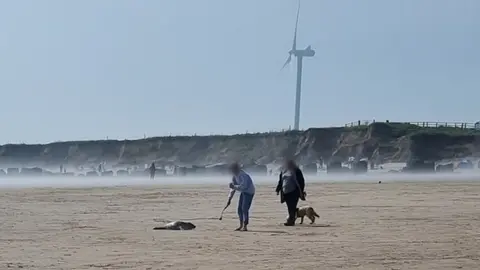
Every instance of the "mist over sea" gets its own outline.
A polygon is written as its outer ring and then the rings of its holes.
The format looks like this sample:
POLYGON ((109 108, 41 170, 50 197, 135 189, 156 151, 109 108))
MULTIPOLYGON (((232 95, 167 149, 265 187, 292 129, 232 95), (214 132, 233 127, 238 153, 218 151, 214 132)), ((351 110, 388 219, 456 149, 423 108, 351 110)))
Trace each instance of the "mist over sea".
MULTIPOLYGON (((46 187, 61 188, 78 188, 101 187, 130 186, 155 186, 178 185, 223 185, 227 186, 231 178, 227 176, 204 176, 198 177, 192 176, 178 177, 174 176, 158 177, 152 180, 147 177, 64 177, 60 176, 50 177, 46 176, 32 177, 9 177, 5 176, 0 178, 0 189, 17 188, 42 188, 46 187)), ((480 174, 476 170, 468 172, 426 174, 390 173, 375 172, 362 175, 354 175, 350 174, 340 175, 322 173, 315 175, 305 175, 308 190, 308 184, 319 183, 367 183, 378 184, 380 180, 382 184, 386 184, 394 182, 430 182, 434 181, 443 182, 468 181, 480 181, 480 174)), ((257 185, 268 185, 275 186, 278 179, 278 175, 266 176, 259 176, 253 175, 252 177, 257 185)))

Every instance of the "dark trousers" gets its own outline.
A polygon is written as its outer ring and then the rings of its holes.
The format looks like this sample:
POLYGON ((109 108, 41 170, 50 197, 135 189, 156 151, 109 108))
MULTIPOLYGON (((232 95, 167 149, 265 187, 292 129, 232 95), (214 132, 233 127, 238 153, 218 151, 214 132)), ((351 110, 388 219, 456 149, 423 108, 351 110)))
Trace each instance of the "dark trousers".
POLYGON ((295 223, 296 215, 296 209, 298 204, 299 198, 299 194, 298 190, 295 190, 295 191, 284 194, 284 198, 285 202, 287 205, 288 213, 289 217, 288 218, 287 223, 295 223))

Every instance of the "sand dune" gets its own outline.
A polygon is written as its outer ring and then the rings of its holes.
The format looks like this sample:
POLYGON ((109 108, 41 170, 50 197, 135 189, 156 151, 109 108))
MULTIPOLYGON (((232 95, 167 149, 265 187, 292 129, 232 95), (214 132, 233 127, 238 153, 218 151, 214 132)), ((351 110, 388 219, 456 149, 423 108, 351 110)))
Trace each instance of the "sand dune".
POLYGON ((227 196, 227 188, 220 186, 174 186, 66 189, 43 188, 37 189, 13 189, 1 191, 0 269, 230 269, 418 269, 478 269, 480 265, 480 182, 455 183, 325 184, 308 184, 308 203, 313 206, 321 216, 316 225, 302 225, 288 228, 281 225, 286 215, 285 206, 279 204, 271 186, 259 186, 254 202, 250 232, 233 232, 236 225, 235 205, 228 209, 222 222, 217 219, 227 196), (171 220, 192 220, 198 227, 193 231, 153 231, 152 227, 171 220))

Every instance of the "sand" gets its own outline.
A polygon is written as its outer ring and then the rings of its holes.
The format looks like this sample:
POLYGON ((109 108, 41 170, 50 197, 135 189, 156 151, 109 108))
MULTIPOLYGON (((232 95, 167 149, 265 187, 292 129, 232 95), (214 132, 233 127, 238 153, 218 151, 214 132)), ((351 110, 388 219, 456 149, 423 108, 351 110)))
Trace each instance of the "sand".
POLYGON ((309 184, 307 201, 321 216, 316 225, 305 224, 292 227, 282 226, 286 216, 286 206, 280 204, 273 191, 273 186, 258 186, 252 212, 250 232, 233 232, 236 225, 236 202, 227 211, 222 222, 218 218, 229 191, 223 186, 175 186, 63 189, 52 188, 4 190, 0 191, 1 218, 0 243, 0 269, 230 269, 369 269, 480 269, 480 183, 463 182, 456 183, 309 184), (152 228, 170 220, 190 220, 198 226, 195 231, 153 231, 152 228))

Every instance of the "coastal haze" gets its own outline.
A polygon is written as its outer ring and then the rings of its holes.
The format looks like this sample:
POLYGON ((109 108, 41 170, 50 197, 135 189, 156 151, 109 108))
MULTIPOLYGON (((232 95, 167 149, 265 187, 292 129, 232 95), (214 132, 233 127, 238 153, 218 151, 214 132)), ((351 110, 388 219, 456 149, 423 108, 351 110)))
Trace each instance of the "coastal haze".
MULTIPOLYGON (((16 177, 12 178, 4 177, 0 177, 0 189, 7 189, 32 188, 79 188, 81 189, 97 187, 144 187, 157 186, 161 190, 163 187, 190 186, 194 189, 198 186, 207 185, 213 185, 224 188, 227 195, 228 193, 227 186, 232 177, 226 176, 211 175, 213 176, 189 176, 183 177, 173 176, 150 179, 147 176, 143 177, 64 177, 60 176, 54 177, 16 177)), ((405 174, 381 172, 376 172, 365 175, 353 175, 349 174, 339 175, 330 175, 323 173, 316 175, 306 175, 307 182, 313 184, 328 184, 335 183, 339 184, 358 183, 372 184, 381 182, 382 184, 393 183, 409 183, 413 184, 419 182, 479 182, 480 171, 476 170, 457 173, 427 174, 405 174)), ((267 176, 263 175, 261 176, 253 174, 256 184, 274 186, 278 183, 278 175, 267 176)))

